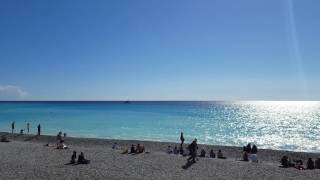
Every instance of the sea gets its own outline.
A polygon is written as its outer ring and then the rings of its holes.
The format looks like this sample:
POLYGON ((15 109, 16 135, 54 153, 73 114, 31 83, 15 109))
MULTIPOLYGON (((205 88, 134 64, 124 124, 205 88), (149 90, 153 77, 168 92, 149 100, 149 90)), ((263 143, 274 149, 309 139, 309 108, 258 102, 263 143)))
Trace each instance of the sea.
POLYGON ((187 143, 196 138, 200 144, 222 145, 229 146, 243 146, 249 143, 255 144, 260 148, 308 152, 320 152, 320 102, 316 101, 130 101, 87 101, 17 102, 1 102, 0 103, 0 132, 11 132, 11 123, 15 121, 15 132, 19 133, 22 128, 27 134, 27 123, 30 124, 30 134, 37 134, 37 124, 41 124, 43 134, 50 135, 55 135, 60 131, 67 133, 67 136, 78 137, 135 140, 145 140, 167 142, 180 142, 180 132, 183 132, 187 143))

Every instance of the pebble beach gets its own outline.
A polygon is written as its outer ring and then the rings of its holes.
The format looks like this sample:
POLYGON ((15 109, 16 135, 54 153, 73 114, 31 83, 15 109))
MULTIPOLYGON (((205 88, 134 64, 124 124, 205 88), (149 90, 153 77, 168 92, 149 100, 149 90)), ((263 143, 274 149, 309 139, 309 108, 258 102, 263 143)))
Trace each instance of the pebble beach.
POLYGON ((281 168, 279 162, 282 156, 286 155, 291 158, 302 159, 305 165, 308 157, 310 157, 314 159, 320 157, 320 153, 293 152, 263 149, 259 149, 258 155, 259 163, 246 162, 240 161, 242 152, 242 147, 219 146, 205 145, 199 144, 199 149, 204 148, 208 153, 211 148, 215 151, 221 150, 228 159, 204 158, 197 158, 197 162, 189 166, 186 166, 187 158, 180 155, 167 154, 165 151, 168 145, 174 146, 179 144, 171 143, 128 140, 119 140, 66 137, 65 142, 69 148, 61 150, 55 148, 56 140, 55 136, 20 135, 16 134, 0 133, 1 136, 5 135, 11 142, 0 142, 0 154, 1 158, 0 169, 0 179, 315 179, 320 179, 320 169, 312 170, 298 170, 294 168, 281 168), (85 158, 90 160, 91 164, 68 165, 73 151, 82 152, 85 154, 85 158), (150 153, 135 154, 121 154, 123 148, 137 143, 144 145, 145 150, 150 153), (118 143, 118 149, 111 149, 114 143, 118 143))

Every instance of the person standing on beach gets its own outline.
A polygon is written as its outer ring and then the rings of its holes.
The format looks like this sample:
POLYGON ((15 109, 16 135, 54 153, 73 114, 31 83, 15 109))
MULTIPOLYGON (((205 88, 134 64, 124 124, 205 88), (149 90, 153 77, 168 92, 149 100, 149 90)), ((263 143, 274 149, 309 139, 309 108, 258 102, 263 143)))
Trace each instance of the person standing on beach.
POLYGON ((191 159, 194 164, 196 162, 195 159, 197 155, 197 150, 198 148, 197 143, 197 139, 193 139, 195 140, 189 145, 190 157, 186 160, 190 161, 191 159))
POLYGON ((15 121, 13 121, 11 125, 12 131, 12 135, 14 133, 15 123, 15 121))
POLYGON ((38 132, 39 137, 41 133, 41 126, 40 124, 37 126, 38 132))
POLYGON ((27 123, 27 133, 31 132, 30 131, 30 125, 31 124, 27 123))
POLYGON ((181 144, 180 145, 182 146, 185 140, 183 134, 183 133, 182 131, 180 136, 181 144))

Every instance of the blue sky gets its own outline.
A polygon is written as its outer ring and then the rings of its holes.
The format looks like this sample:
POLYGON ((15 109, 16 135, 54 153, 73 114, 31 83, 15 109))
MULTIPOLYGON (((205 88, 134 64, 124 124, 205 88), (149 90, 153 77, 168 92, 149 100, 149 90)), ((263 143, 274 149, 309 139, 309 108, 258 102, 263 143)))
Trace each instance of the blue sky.
POLYGON ((44 0, 0 0, 0 100, 124 100, 128 99, 133 100, 320 100, 320 34, 320 0, 202 0, 198 1, 184 0, 93 0, 58 0, 54 1, 44 0))

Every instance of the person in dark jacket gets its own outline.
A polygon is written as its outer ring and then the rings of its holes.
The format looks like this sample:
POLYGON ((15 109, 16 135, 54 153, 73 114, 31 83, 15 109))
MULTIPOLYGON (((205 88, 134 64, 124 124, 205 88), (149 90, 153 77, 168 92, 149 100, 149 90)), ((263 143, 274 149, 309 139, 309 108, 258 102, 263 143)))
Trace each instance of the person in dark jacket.
POLYGON ((315 161, 315 167, 316 169, 320 169, 320 158, 317 158, 315 161))
POLYGON ((251 154, 257 154, 258 150, 257 146, 255 145, 253 145, 251 150, 251 154))
POLYGON ((76 162, 76 151, 73 151, 73 153, 71 157, 70 163, 73 164, 77 163, 76 162))
POLYGON ((213 150, 214 149, 211 149, 210 154, 210 158, 215 158, 215 154, 213 150))
POLYGON ((78 157, 78 164, 89 164, 90 162, 90 160, 85 159, 83 152, 82 151, 78 157))
POLYGON ((38 135, 40 136, 41 132, 41 125, 39 123, 37 127, 38 131, 38 135))
POLYGON ((195 163, 196 162, 195 159, 197 155, 197 150, 198 148, 197 143, 197 139, 193 139, 195 140, 189 145, 190 156, 187 160, 189 161, 192 160, 191 162, 195 163))
POLYGON ((309 158, 307 162, 307 169, 314 169, 314 160, 313 162, 312 158, 309 158))
POLYGON ((15 121, 13 121, 11 125, 12 133, 13 134, 14 133, 15 125, 15 121))
POLYGON ((181 144, 180 145, 182 146, 185 140, 183 134, 183 133, 182 131, 180 136, 181 144))
POLYGON ((251 144, 249 142, 246 147, 247 148, 245 148, 247 153, 251 153, 251 144))
POLYGON ((207 152, 203 149, 202 148, 200 155, 200 157, 205 157, 206 153, 207 152))

